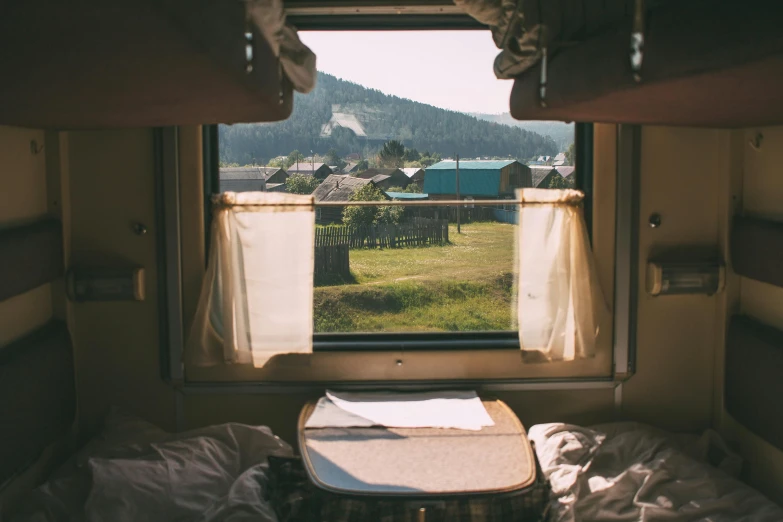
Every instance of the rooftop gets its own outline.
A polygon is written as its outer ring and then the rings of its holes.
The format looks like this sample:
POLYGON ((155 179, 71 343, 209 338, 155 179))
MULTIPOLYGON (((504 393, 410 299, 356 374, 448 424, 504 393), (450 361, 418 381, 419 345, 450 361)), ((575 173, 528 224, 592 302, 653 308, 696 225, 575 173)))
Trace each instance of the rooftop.
POLYGON ((429 195, 428 194, 416 193, 394 192, 385 192, 389 197, 393 199, 406 200, 423 200, 428 199, 429 195))
POLYGON ((568 177, 572 175, 575 171, 575 167, 573 166, 556 166, 555 168, 559 174, 563 177, 568 177))
POLYGON ((532 187, 538 187, 543 180, 545 178, 553 171, 553 167, 549 166, 540 166, 530 165, 529 167, 531 171, 531 181, 532 187))
POLYGON ((410 167, 408 168, 402 168, 403 173, 410 178, 414 176, 417 173, 424 170, 423 168, 417 167, 410 167))
POLYGON ((381 174, 384 175, 389 176, 393 175, 395 171, 400 170, 396 168, 371 168, 357 174, 357 176, 365 179, 369 179, 381 174))
POLYGON ((319 185, 313 193, 314 198, 316 202, 329 201, 349 201, 350 196, 362 187, 374 183, 370 180, 344 175, 331 174, 319 185))
POLYGON ((219 170, 219 176, 221 180, 238 180, 261 179, 267 178, 281 169, 277 167, 261 167, 253 166, 251 167, 221 167, 219 170))
MULTIPOLYGON (((459 166, 460 170, 469 170, 473 169, 478 170, 484 170, 501 169, 511 164, 516 162, 516 160, 490 160, 486 161, 460 161, 459 166)), ((456 170, 456 161, 444 160, 426 168, 426 171, 435 170, 456 170)))
POLYGON ((304 174, 311 174, 326 165, 324 163, 320 162, 313 163, 309 162, 299 162, 298 167, 296 163, 290 166, 287 170, 289 174, 293 173, 304 174))

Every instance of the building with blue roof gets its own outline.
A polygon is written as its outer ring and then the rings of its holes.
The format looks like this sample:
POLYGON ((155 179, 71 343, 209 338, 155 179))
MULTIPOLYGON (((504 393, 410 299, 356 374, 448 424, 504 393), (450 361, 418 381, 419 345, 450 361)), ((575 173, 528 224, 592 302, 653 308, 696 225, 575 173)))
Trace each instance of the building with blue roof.
MULTIPOLYGON (((516 188, 528 188, 532 186, 531 173, 530 168, 514 160, 493 160, 489 161, 459 161, 460 187, 460 198, 468 197, 488 199, 505 198, 513 195, 516 188)), ((427 168, 424 180, 423 192, 428 194, 430 199, 452 199, 456 197, 456 161, 442 161, 427 168)))

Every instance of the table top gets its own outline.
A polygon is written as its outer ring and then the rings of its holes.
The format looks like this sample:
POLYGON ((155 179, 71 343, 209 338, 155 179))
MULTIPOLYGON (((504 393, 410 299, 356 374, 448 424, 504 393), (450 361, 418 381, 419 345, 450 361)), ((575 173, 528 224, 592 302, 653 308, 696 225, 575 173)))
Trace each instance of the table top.
POLYGON ((314 483, 324 489, 347 494, 420 496, 499 493, 525 488, 535 480, 536 470, 532 449, 523 426, 512 411, 501 401, 482 401, 495 425, 477 431, 431 428, 302 428, 313 410, 315 402, 306 405, 299 418, 299 443, 304 462, 314 483))

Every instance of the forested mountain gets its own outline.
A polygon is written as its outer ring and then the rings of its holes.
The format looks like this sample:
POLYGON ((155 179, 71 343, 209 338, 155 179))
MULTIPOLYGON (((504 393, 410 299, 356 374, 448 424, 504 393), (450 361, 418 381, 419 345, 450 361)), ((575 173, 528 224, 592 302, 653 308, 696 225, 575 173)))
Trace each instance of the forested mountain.
POLYGON ((570 144, 574 142, 574 124, 556 121, 522 121, 516 120, 508 113, 496 114, 470 113, 479 119, 507 125, 515 126, 528 131, 551 137, 556 143, 560 152, 565 151, 570 144))
MULTIPOLYGON (((289 153, 296 149, 307 155, 311 150, 321 155, 334 147, 340 155, 359 153, 366 157, 374 155, 386 140, 397 139, 409 148, 450 156, 456 153, 463 157, 494 156, 527 159, 538 154, 555 155, 560 149, 551 138, 515 127, 481 120, 473 116, 436 107, 389 95, 319 72, 316 89, 305 96, 296 92, 293 115, 284 122, 220 126, 220 160, 227 163, 265 163, 271 158, 289 153), (334 125, 335 121, 345 122, 344 126, 334 125), (346 128, 351 122, 354 130, 346 128)), ((428 81, 423 78, 418 80, 390 78, 390 81, 428 81)))

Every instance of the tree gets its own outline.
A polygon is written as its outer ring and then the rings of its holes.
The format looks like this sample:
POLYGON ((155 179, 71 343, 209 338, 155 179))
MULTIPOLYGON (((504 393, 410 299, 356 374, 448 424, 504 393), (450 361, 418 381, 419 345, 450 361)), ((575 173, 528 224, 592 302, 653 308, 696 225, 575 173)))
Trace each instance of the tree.
POLYGON ((421 157, 421 154, 417 151, 418 150, 414 148, 412 149, 406 149, 404 155, 404 160, 407 162, 414 162, 418 161, 421 157))
POLYGON ((405 149, 404 145, 400 141, 394 140, 390 140, 384 144, 379 154, 380 161, 384 166, 391 167, 402 167, 404 163, 405 149))
POLYGON ((369 169, 369 163, 366 159, 362 159, 364 160, 359 161, 356 168, 356 173, 365 171, 369 169))
POLYGON ((324 161, 327 165, 332 166, 336 166, 340 169, 346 166, 346 162, 341 159, 336 149, 331 147, 324 157, 324 161))
POLYGON ((423 168, 428 167, 437 162, 441 161, 441 155, 438 153, 434 153, 430 155, 427 151, 421 157, 419 162, 423 168))
POLYGON ((342 105, 348 113, 354 112, 353 107, 362 106, 361 110, 355 114, 368 136, 387 136, 386 140, 397 140, 421 151, 431 152, 423 156, 431 157, 433 152, 450 155, 459 150, 461 157, 503 157, 528 158, 534 155, 553 155, 565 149, 572 139, 561 145, 550 137, 516 127, 476 119, 472 116, 388 95, 323 73, 314 89, 306 96, 297 95, 294 111, 290 118, 280 122, 226 125, 219 125, 220 160, 242 165, 261 158, 272 158, 295 149, 325 154, 331 147, 342 152, 355 151, 368 158, 378 154, 380 147, 363 136, 358 136, 349 128, 336 126, 328 136, 323 133, 324 126, 332 117, 332 105, 342 105))
POLYGON ((268 167, 282 168, 284 169, 288 167, 287 162, 287 158, 272 158, 268 163, 268 167))
POLYGON ((304 155, 297 150, 294 150, 287 156, 285 168, 288 168, 293 165, 299 162, 304 162, 304 155))
POLYGON ((571 143, 565 152, 566 160, 567 165, 574 165, 574 152, 575 144, 571 143))
POLYGON ((573 176, 566 178, 556 173, 552 178, 549 183, 548 188, 553 189, 569 189, 574 187, 574 183, 573 176))
MULTIPOLYGON (((399 223, 404 213, 404 208, 400 207, 380 206, 381 207, 361 206, 346 206, 343 211, 343 223, 350 226, 363 226, 378 223, 399 223)), ((373 184, 369 183, 355 192, 350 196, 349 201, 382 201, 386 200, 384 193, 373 184)))
POLYGON ((285 179, 286 191, 293 194, 301 194, 308 195, 313 193, 313 192, 320 184, 319 180, 312 176, 307 176, 300 174, 294 174, 285 179))
POLYGON ((403 192, 408 193, 423 193, 423 191, 422 187, 419 183, 413 182, 406 187, 405 188, 403 192))
POLYGON ((382 206, 377 208, 374 223, 379 224, 397 224, 401 221, 404 214, 404 208, 400 206, 382 206))

